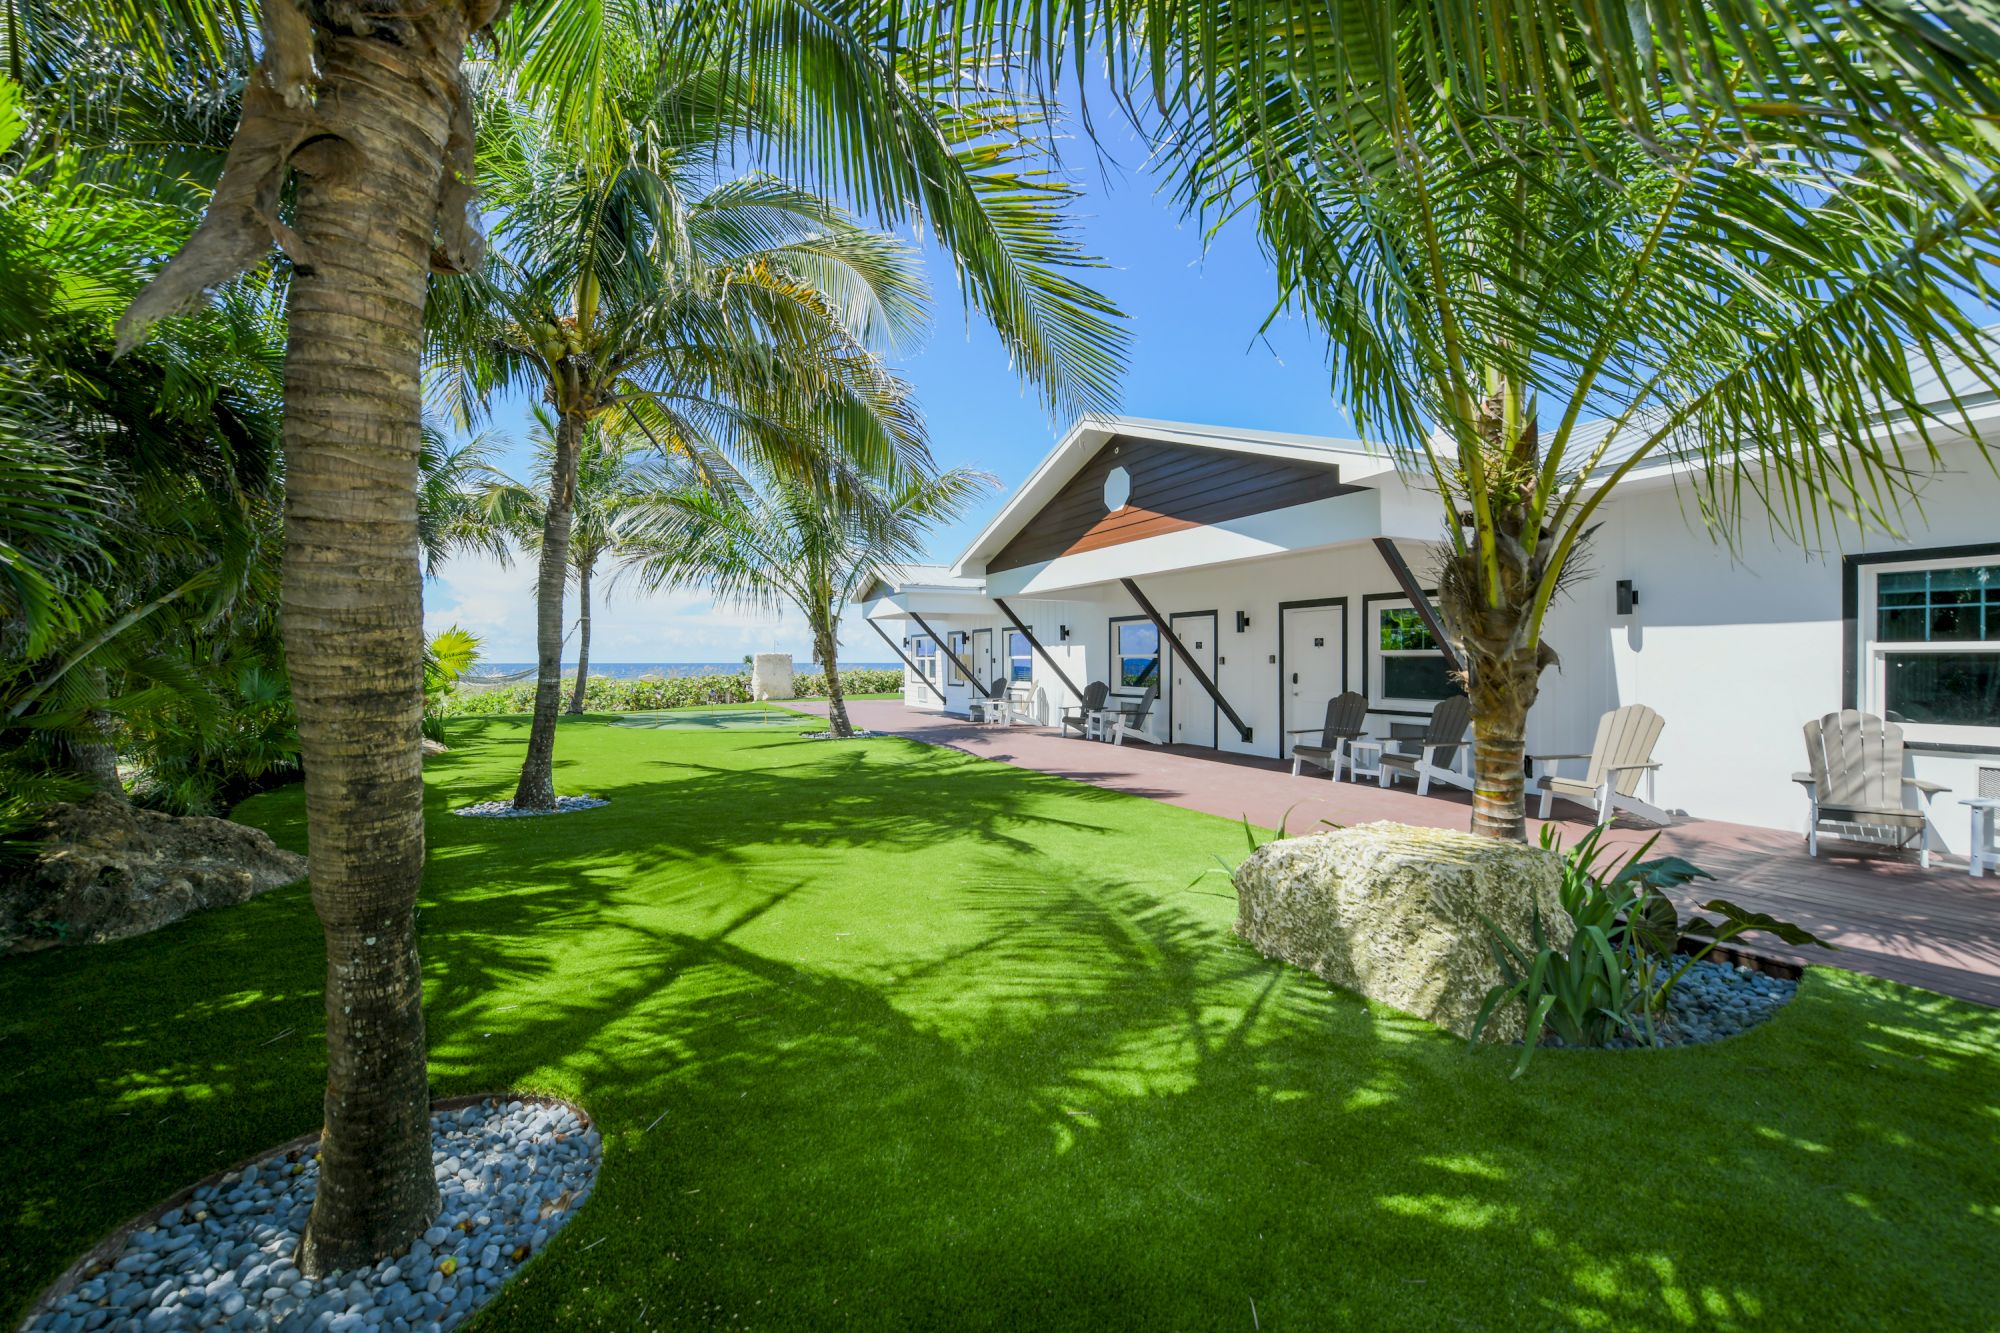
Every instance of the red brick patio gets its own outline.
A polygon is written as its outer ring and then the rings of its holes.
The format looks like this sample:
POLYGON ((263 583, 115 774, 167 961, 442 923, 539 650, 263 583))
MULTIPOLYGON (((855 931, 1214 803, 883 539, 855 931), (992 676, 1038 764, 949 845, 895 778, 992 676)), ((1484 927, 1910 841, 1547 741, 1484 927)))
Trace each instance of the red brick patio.
MULTIPOLYGON (((1806 857, 1799 834, 1692 819, 1663 831, 1657 851, 1680 854, 1717 877, 1699 897, 1719 896, 1796 923, 1841 946, 1838 953, 1789 951, 1764 937, 1754 939, 1759 952, 1868 973, 1990 1005, 2000 1005, 2000 878, 1972 879, 1960 857, 1935 857, 1928 873, 1909 861, 1853 856, 1806 857)), ((1325 820, 1350 825, 1383 819, 1436 827, 1466 827, 1470 818, 1468 794, 1449 790, 1418 798, 1413 790, 1290 775, 1288 764, 1185 748, 1093 743, 1037 727, 983 727, 888 701, 856 701, 848 705, 855 725, 958 749, 971 754, 1266 827, 1285 822, 1296 833, 1325 820)), ((1611 841, 1635 846, 1654 830, 1620 821, 1611 841)), ((1588 831, 1584 822, 1564 822, 1566 840, 1588 831)))

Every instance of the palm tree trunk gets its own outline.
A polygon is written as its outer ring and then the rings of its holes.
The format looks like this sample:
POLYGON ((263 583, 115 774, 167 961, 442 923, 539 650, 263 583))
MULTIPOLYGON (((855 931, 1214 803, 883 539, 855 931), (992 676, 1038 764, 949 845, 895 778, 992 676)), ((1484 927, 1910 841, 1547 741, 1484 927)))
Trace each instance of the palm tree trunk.
POLYGON ((405 1247, 436 1215, 440 1199, 432 1169, 423 991, 414 913, 424 862, 420 733, 423 638, 417 505, 423 315, 457 61, 466 36, 459 6, 439 4, 377 28, 322 28, 316 53, 323 79, 319 99, 338 132, 299 150, 296 229, 306 263, 291 277, 285 386, 285 546, 282 577, 283 632, 304 760, 312 899, 325 931, 328 1073, 317 1194, 296 1261, 308 1276, 362 1267, 405 1247))
POLYGON ((95 793, 125 800, 127 795, 117 768, 117 749, 111 741, 99 738, 111 732, 111 719, 105 714, 93 711, 87 715, 86 726, 95 734, 87 737, 80 735, 69 741, 69 766, 74 773, 90 782, 95 793))
POLYGON ((830 619, 823 611, 814 615, 815 641, 815 653, 819 660, 825 679, 828 701, 829 731, 833 737, 843 739, 852 738, 854 733, 846 708, 837 665, 837 646, 830 619))
POLYGON ((580 610, 578 664, 575 686, 567 710, 570 715, 581 715, 585 710, 584 706, 588 673, 591 626, 591 570, 587 567, 579 567, 578 572, 580 610))
POLYGON ((1473 691, 1474 785, 1472 831, 1485 837, 1526 842, 1525 791, 1525 726, 1536 691, 1532 677, 1523 690, 1517 673, 1511 673, 1511 683, 1495 690, 1476 686, 1473 691))
MULTIPOLYGON (((83 729, 68 739, 68 768, 91 783, 95 794, 126 800, 127 794, 117 768, 117 724, 114 715, 99 709, 86 711, 83 729)), ((88 686, 94 698, 103 699, 106 694, 106 675, 103 667, 88 668, 88 686)))
MULTIPOLYGON (((1546 567, 1548 544, 1525 540, 1541 523, 1529 486, 1489 485, 1484 488, 1493 527, 1490 534, 1474 533, 1474 546, 1447 559, 1439 572, 1439 609, 1464 662, 1475 744, 1472 833, 1499 839, 1525 842, 1525 728, 1543 669, 1557 661, 1555 653, 1542 642, 1532 620, 1537 591, 1546 567), (1481 536, 1492 537, 1491 563, 1477 548, 1481 536)), ((1495 394, 1481 403, 1479 430, 1486 440, 1489 471, 1532 478, 1539 464, 1534 418, 1525 421, 1511 444, 1505 430, 1506 396, 1495 394)))
POLYGON ((554 807, 553 764, 557 719, 561 704, 561 659, 563 640, 563 610, 576 475, 585 419, 580 413, 566 413, 559 417, 539 560, 537 594, 538 677, 529 745, 513 802, 517 808, 546 810, 554 807))

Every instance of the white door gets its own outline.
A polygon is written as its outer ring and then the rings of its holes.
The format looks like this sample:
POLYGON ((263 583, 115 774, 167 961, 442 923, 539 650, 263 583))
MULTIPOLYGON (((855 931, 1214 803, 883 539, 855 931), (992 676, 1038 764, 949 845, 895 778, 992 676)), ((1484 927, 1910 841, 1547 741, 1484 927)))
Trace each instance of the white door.
POLYGON ((1281 610, 1281 743, 1281 756, 1288 751, 1293 739, 1291 732, 1320 727, 1329 701, 1343 691, 1343 667, 1346 660, 1344 606, 1290 606, 1281 610))
POLYGON ((980 683, 989 688, 999 671, 993 648, 993 632, 989 628, 972 631, 970 651, 967 656, 967 664, 978 674, 980 683))
MULTIPOLYGON (((1174 743, 1208 747, 1215 747, 1217 710, 1214 700, 1189 668, 1189 662, 1169 648, 1172 659, 1169 696, 1172 725, 1171 739, 1174 743)), ((1217 654, 1216 614, 1212 612, 1176 614, 1170 618, 1174 634, 1212 682, 1216 680, 1217 654)))

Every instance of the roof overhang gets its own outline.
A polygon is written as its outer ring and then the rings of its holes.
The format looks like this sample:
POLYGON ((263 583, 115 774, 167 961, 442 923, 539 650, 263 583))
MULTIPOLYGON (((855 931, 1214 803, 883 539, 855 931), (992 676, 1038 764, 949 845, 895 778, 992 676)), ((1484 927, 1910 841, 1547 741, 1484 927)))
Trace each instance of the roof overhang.
POLYGON ((885 588, 878 583, 862 601, 862 614, 868 621, 909 619, 913 613, 924 617, 987 616, 995 613, 991 601, 981 590, 974 588, 909 585, 893 589, 885 588))
POLYGON ((1425 544, 1442 540, 1436 497, 1397 488, 1384 490, 1363 489, 1309 503, 1074 554, 988 574, 985 585, 990 596, 1048 597, 1134 578, 1311 553, 1372 542, 1382 536, 1406 544, 1425 544))
POLYGON ((1392 458, 1358 441, 1130 417, 1088 414, 1077 420, 949 569, 954 576, 977 578, 986 572, 986 562, 1020 531, 1108 441, 1121 436, 1245 454, 1339 465, 1344 481, 1394 470, 1392 458))

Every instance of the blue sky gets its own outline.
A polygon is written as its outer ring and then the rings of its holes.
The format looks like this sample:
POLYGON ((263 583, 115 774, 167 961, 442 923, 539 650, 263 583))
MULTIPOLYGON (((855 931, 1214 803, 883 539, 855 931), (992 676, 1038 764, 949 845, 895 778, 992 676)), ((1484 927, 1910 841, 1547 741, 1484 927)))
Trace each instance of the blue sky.
MULTIPOLYGON (((1102 161, 1084 144, 1072 144, 1071 172, 1084 192, 1075 210, 1086 246, 1109 266, 1089 275, 1128 315, 1134 342, 1120 410, 1133 415, 1330 435, 1352 434, 1351 420, 1329 396, 1320 343, 1299 321, 1286 319, 1259 335, 1275 295, 1274 279, 1246 226, 1236 225, 1206 245, 1199 223, 1184 221, 1138 169, 1138 147, 1107 131, 1106 144, 1123 162, 1102 161)), ((940 466, 973 465, 997 474, 1002 486, 966 519, 933 535, 930 554, 941 562, 955 556, 1052 445, 1060 426, 1015 374, 985 318, 964 308, 948 259, 933 248, 924 257, 935 300, 930 338, 894 358, 919 392, 940 466)), ((686 595, 643 600, 617 589, 597 612, 592 657, 600 661, 731 661, 752 650, 791 650, 804 659, 807 638, 798 618, 761 616, 686 595)), ((489 661, 524 661, 533 658, 531 571, 519 561, 504 569, 488 561, 460 560, 427 586, 427 621, 433 631, 455 622, 483 636, 489 661)), ((873 661, 884 653, 867 629, 852 624, 843 634, 844 652, 873 661)), ((523 411, 515 406, 498 412, 496 425, 519 442, 526 437, 523 411)), ((524 447, 508 464, 520 466, 524 447)))

